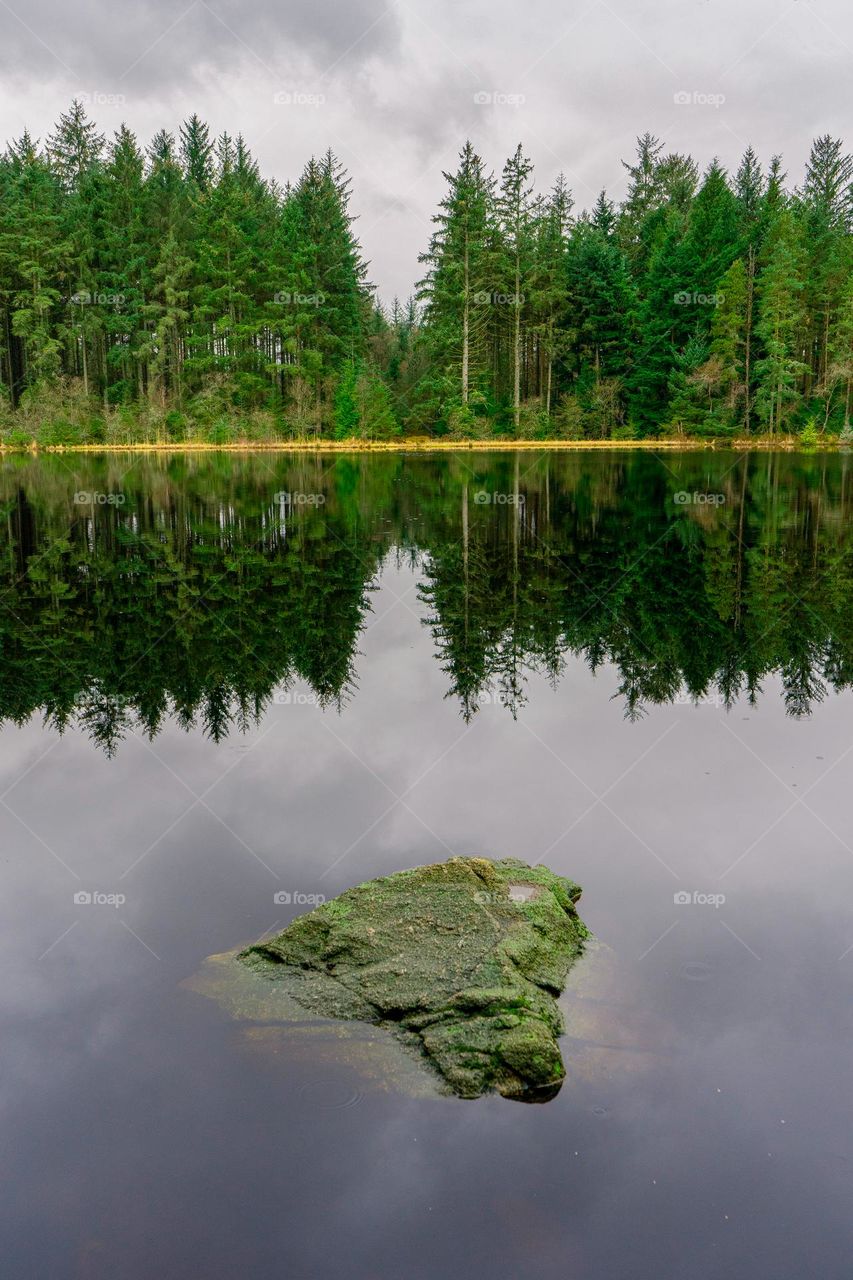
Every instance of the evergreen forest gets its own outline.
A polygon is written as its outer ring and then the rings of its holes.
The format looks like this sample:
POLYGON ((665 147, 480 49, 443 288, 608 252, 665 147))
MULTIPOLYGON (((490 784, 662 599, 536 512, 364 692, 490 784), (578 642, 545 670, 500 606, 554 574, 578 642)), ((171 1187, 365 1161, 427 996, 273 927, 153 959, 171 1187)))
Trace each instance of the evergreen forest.
POLYGON ((496 174, 468 141, 444 179, 444 192, 419 263, 417 290, 407 300, 378 298, 358 237, 350 179, 332 152, 309 160, 300 176, 284 184, 263 175, 242 136, 214 136, 198 115, 144 144, 124 125, 108 140, 76 100, 43 142, 25 133, 0 155, 0 437, 6 445, 193 441, 262 443, 282 439, 563 439, 752 438, 853 439, 853 161, 839 138, 817 137, 798 183, 789 182, 780 156, 763 160, 749 147, 733 173, 714 160, 705 168, 646 133, 626 166, 626 196, 617 204, 604 190, 590 208, 579 209, 563 176, 542 192, 521 145, 496 174))

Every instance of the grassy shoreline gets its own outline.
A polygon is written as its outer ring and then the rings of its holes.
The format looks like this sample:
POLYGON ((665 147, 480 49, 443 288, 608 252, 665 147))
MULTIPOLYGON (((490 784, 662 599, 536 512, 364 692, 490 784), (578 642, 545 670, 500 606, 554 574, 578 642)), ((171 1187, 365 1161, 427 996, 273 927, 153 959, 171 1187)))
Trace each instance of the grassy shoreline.
POLYGON ((712 439, 577 440, 429 440, 419 439, 386 441, 342 440, 290 440, 286 441, 210 443, 205 442, 95 443, 60 445, 11 445, 0 442, 0 455, 28 454, 107 453, 258 453, 271 452, 294 453, 388 453, 559 451, 620 451, 624 450, 667 451, 695 451, 708 450, 813 452, 817 449, 837 448, 837 440, 805 448, 796 435, 776 438, 712 439))

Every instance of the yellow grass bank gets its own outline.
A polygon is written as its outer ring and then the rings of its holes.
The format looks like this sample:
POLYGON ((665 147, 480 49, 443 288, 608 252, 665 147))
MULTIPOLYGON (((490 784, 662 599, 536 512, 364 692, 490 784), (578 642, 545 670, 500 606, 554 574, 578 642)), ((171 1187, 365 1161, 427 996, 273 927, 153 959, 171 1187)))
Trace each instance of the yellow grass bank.
MULTIPOLYGON (((408 453, 578 451, 630 451, 773 450, 797 451, 804 448, 796 436, 774 438, 764 437, 724 440, 681 438, 630 440, 518 440, 502 439, 465 441, 422 438, 417 437, 392 441, 373 442, 356 439, 344 440, 288 440, 264 442, 236 442, 221 444, 197 442, 113 443, 40 446, 34 443, 28 446, 11 446, 0 443, 0 453, 10 454, 122 453, 132 452, 151 453, 252 453, 271 452, 294 453, 408 453)), ((837 443, 833 440, 832 444, 818 445, 817 448, 835 448, 837 443)))

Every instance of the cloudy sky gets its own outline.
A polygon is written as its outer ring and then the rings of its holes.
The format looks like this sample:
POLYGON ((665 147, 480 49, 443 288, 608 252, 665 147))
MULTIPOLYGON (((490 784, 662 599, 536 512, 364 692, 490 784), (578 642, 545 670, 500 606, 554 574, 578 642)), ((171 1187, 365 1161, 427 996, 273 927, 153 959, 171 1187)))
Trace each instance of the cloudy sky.
POLYGON ((792 180, 799 180, 812 136, 825 132, 850 137, 853 13, 848 0, 528 0, 523 6, 506 0, 348 0, 176 0, 76 0, 0 0, 0 138, 9 140, 27 127, 42 137, 73 96, 81 96, 105 131, 126 120, 142 139, 198 110, 216 131, 243 132, 266 174, 293 179, 309 155, 333 147, 354 176, 354 208, 373 278, 385 298, 410 292, 442 179, 467 135, 496 170, 520 140, 535 163, 538 183, 548 186, 560 169, 567 174, 579 207, 590 204, 603 185, 615 199, 625 190, 621 159, 630 159, 637 134, 650 129, 672 149, 692 152, 703 166, 715 155, 733 167, 749 141, 765 159, 782 151, 792 180))

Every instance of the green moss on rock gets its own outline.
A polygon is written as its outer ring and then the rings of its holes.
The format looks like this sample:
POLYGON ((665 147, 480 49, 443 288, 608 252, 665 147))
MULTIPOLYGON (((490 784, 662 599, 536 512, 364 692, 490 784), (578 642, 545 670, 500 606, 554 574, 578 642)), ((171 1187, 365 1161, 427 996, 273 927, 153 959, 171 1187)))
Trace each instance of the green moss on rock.
POLYGON ((293 922, 282 934, 241 951, 237 959, 317 1017, 359 1020, 391 1028, 408 1043, 416 1043, 453 1092, 469 1099, 493 1090, 518 1100, 539 1101, 554 1096, 565 1074, 557 1042, 564 1025, 556 999, 588 933, 577 914, 578 886, 542 866, 532 867, 517 859, 454 858, 359 885, 293 922))

